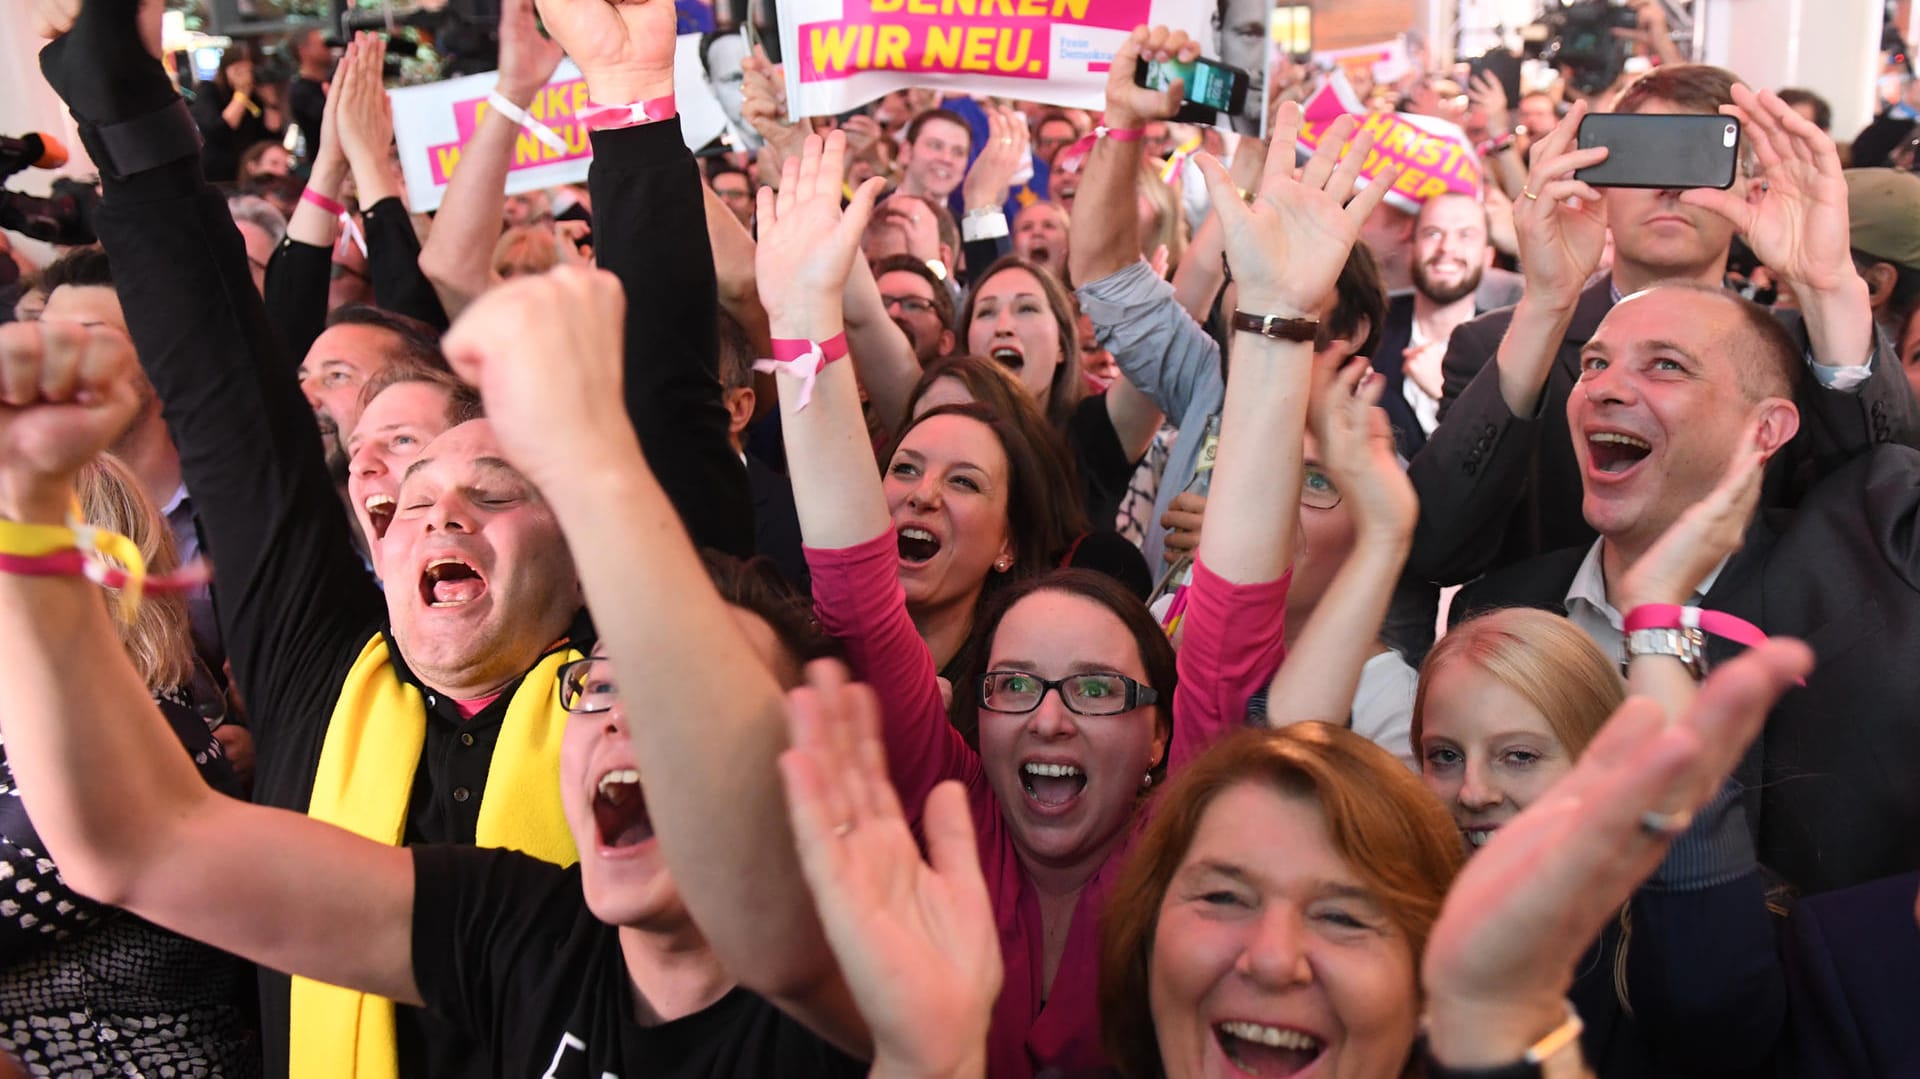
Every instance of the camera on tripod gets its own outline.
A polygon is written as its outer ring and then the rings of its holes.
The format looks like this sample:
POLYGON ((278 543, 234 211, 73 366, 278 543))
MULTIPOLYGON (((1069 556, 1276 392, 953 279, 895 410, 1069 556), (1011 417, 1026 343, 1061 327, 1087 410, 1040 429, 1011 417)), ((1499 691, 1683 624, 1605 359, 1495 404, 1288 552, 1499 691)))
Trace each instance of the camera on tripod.
MULTIPOLYGON (((54 181, 51 194, 43 197, 12 191, 0 191, 0 228, 42 241, 62 245, 84 245, 96 242, 91 216, 98 197, 92 185, 64 178, 54 181)), ((0 181, 30 167, 57 168, 66 163, 67 151, 57 140, 40 133, 14 138, 0 136, 0 181)))
POLYGON ((1561 5, 1549 4, 1539 21, 1526 31, 1524 55, 1567 70, 1569 83, 1584 96, 1603 92, 1619 78, 1632 51, 1632 42, 1613 31, 1637 29, 1639 17, 1633 8, 1616 5, 1608 0, 1575 0, 1561 5))

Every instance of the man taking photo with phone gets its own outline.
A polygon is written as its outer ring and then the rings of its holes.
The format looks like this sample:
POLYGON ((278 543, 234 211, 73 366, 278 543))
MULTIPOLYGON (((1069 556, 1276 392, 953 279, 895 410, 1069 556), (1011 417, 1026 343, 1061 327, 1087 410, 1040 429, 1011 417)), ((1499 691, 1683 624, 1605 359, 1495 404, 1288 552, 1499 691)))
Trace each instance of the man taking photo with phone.
POLYGON ((1866 286, 1849 258, 1846 186, 1833 141, 1771 93, 1754 94, 1725 70, 1704 65, 1671 65, 1652 70, 1628 86, 1614 107, 1615 113, 1731 115, 1743 123, 1742 168, 1729 189, 1594 188, 1574 173, 1609 160, 1607 148, 1574 149, 1586 105, 1582 103, 1536 148, 1526 188, 1516 203, 1526 293, 1515 307, 1483 316, 1456 329, 1448 346, 1439 424, 1409 470, 1424 506, 1407 572, 1418 578, 1451 585, 1546 551, 1592 543, 1594 532, 1581 516, 1579 470, 1564 417, 1566 402, 1580 375, 1580 352, 1609 310, 1624 297, 1666 280, 1722 287, 1732 237, 1739 232, 1760 260, 1801 297, 1801 313, 1780 315, 1808 360, 1795 397, 1809 421, 1782 454, 1766 496, 1768 504, 1791 499, 1794 487, 1881 442, 1920 440, 1920 409, 1874 326, 1866 286), (1610 232, 1615 246, 1611 273, 1595 276, 1610 232))

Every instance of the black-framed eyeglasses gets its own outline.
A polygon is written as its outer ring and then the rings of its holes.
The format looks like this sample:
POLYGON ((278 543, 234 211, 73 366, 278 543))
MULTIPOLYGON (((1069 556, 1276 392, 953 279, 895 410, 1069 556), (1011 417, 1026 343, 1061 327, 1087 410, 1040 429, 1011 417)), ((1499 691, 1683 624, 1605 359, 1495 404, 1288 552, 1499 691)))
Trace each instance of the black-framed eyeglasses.
POLYGON ((557 689, 559 705, 566 711, 573 714, 590 714, 608 711, 618 702, 618 689, 611 660, 604 657, 587 657, 565 663, 559 668, 557 689))
POLYGON ((908 314, 916 316, 923 316, 932 314, 937 310, 933 301, 917 297, 897 296, 883 296, 883 308, 888 308, 897 305, 908 314))
POLYGON ((1082 716, 1104 716, 1121 714, 1158 701, 1157 691, 1117 672, 1084 672, 1057 679, 1047 679, 1027 671, 991 671, 982 676, 980 687, 981 706, 990 711, 1005 714, 1025 714, 1036 710, 1048 691, 1057 691, 1067 710, 1082 716))

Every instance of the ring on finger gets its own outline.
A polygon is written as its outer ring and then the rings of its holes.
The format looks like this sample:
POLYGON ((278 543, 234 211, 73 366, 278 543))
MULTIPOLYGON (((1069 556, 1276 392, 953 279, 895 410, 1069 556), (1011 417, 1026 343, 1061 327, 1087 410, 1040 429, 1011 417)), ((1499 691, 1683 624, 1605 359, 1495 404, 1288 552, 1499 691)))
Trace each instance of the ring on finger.
POLYGON ((1522 195, 1527 199, 1531 201, 1537 201, 1539 196, 1531 191, 1530 188, 1523 187, 1522 195))
POLYGON ((1673 839, 1684 833, 1691 825, 1693 818, 1693 812, 1685 810, 1670 812, 1662 812, 1650 810, 1641 814, 1639 824, 1642 831, 1652 838, 1662 840, 1673 839))

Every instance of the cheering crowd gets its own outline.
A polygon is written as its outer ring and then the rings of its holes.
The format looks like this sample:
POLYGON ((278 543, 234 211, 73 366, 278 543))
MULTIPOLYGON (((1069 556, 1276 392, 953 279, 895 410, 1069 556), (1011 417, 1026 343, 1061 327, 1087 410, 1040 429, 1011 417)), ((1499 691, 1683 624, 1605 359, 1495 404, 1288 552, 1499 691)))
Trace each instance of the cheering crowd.
POLYGON ((1356 87, 1375 107, 1442 116, 1480 144, 1481 190, 1398 204, 1370 128, 1345 115, 1300 142, 1309 71, 1262 72, 1269 138, 1174 124, 1181 91, 1136 85, 1137 65, 1201 55, 1187 33, 1143 25, 1117 50, 1099 115, 906 90, 838 120, 789 121, 782 69, 723 35, 701 49, 715 84, 738 82, 739 147, 695 157, 678 120, 669 0, 504 0, 497 85, 432 219, 410 212, 395 158, 380 36, 290 41, 299 75, 276 86, 236 47, 191 105, 161 61, 157 2, 33 0, 50 39, 38 59, 101 172, 98 243, 29 269, 0 336, 0 1027, 0 1075, 478 1077, 1764 1077, 1920 1076, 1920 301, 1920 178, 1911 169, 1917 88, 1842 153, 1805 92, 1777 93, 1671 52, 1602 94, 1507 98, 1496 79, 1356 87), (1596 112, 1737 117, 1739 173, 1728 190, 1592 187, 1579 124, 1596 112), (587 82, 593 159, 586 184, 504 195, 527 107, 565 55, 587 82), (277 142, 290 116, 308 135, 297 155, 277 142))

